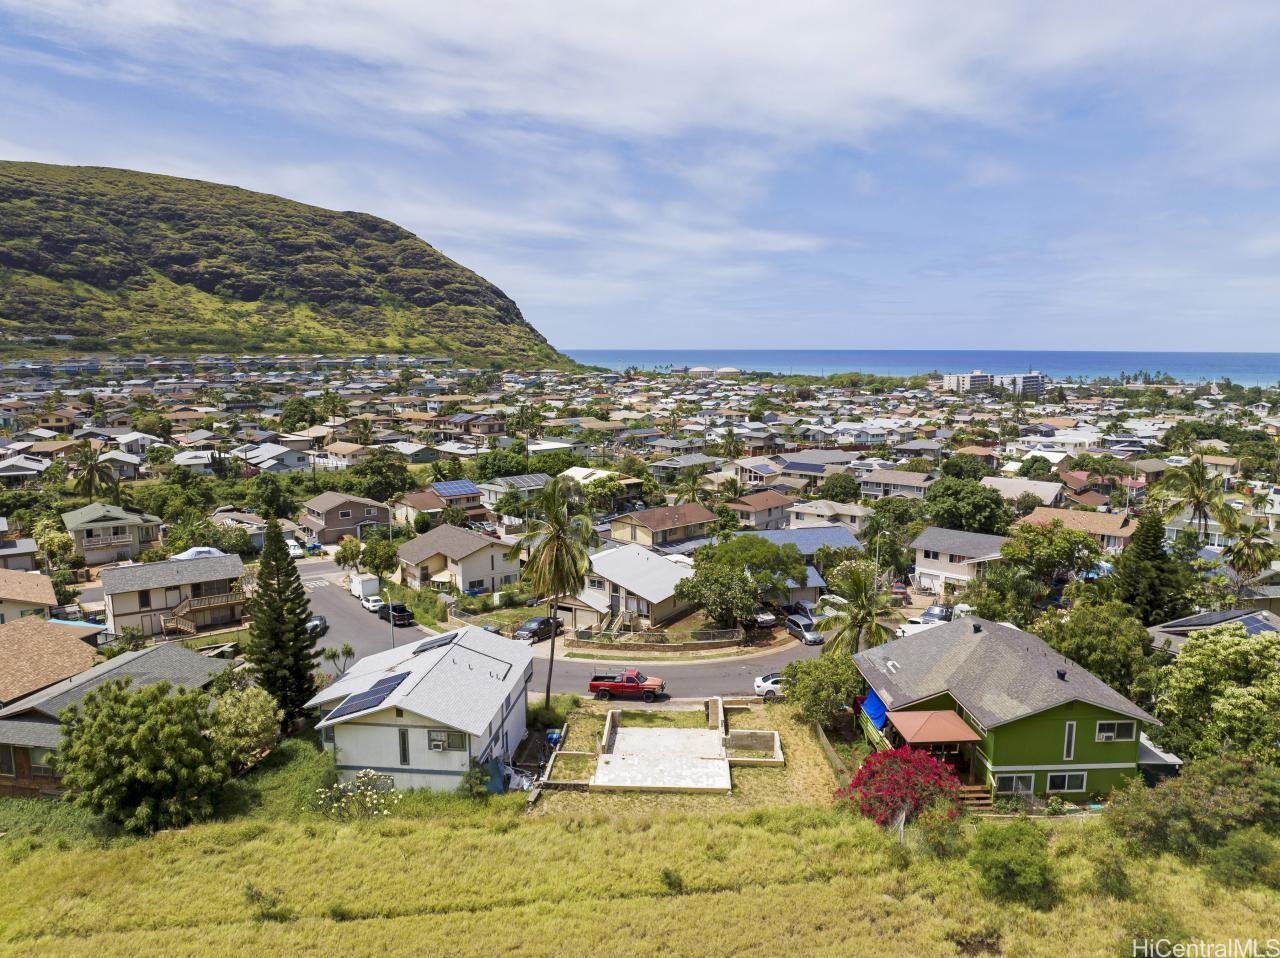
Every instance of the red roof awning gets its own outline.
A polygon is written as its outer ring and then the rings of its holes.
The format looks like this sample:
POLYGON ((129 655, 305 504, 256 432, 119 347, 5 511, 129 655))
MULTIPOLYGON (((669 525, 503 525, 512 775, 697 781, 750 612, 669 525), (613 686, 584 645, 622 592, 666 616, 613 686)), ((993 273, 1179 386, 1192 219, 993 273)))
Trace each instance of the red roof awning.
POLYGON ((980 741, 981 737, 957 714, 951 711, 927 711, 900 710, 887 712, 887 717, 909 745, 945 744, 980 741))

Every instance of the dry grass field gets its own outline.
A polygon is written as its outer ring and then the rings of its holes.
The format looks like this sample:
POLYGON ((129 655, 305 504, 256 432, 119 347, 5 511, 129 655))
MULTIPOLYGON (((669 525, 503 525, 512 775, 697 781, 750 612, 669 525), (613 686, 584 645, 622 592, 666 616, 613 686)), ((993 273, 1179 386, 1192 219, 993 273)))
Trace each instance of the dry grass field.
POLYGON ((322 758, 305 742, 290 743, 227 803, 222 820, 143 839, 107 836, 76 811, 58 803, 0 802, 0 956, 302 955, 583 956, 648 952, 695 956, 902 954, 935 955, 1128 955, 1134 935, 1214 939, 1274 935, 1280 895, 1222 889, 1198 869, 1167 857, 1132 860, 1133 896, 1120 902, 1098 892, 1095 876, 1101 822, 1057 820, 1051 827, 1053 859, 1061 877, 1058 904, 1046 911, 995 902, 982 892, 968 863, 897 848, 893 837, 831 802, 834 778, 805 727, 777 706, 751 714, 751 726, 778 728, 788 759, 787 769, 734 769, 734 796, 639 796, 547 795, 529 815, 520 795, 477 803, 454 796, 409 795, 390 818, 341 825, 309 811, 309 795, 327 773, 322 758))

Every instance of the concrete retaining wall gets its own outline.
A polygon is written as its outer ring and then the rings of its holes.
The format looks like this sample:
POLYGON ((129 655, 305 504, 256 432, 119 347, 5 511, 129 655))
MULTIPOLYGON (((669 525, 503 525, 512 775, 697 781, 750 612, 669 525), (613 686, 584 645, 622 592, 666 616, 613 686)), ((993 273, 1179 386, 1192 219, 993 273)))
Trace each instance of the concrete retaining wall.
POLYGON ((728 733, 726 747, 730 750, 738 748, 765 752, 770 754, 758 756, 735 756, 729 753, 728 760, 731 766, 784 766, 785 762, 779 735, 776 731, 758 730, 736 730, 728 733))

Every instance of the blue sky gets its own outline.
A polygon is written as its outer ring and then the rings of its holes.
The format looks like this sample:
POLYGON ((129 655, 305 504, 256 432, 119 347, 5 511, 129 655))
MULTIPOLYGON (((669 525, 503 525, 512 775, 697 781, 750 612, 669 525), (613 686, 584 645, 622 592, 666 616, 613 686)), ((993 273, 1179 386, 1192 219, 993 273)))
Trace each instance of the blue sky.
POLYGON ((0 157, 134 168, 232 183, 334 208, 368 211, 396 221, 501 286, 558 347, 909 347, 1280 350, 1280 5, 1272 3, 893 4, 796 0, 768 5, 703 0, 690 4, 560 0, 442 5, 410 0, 203 0, 45 0, 38 4, 0 1, 0 157))

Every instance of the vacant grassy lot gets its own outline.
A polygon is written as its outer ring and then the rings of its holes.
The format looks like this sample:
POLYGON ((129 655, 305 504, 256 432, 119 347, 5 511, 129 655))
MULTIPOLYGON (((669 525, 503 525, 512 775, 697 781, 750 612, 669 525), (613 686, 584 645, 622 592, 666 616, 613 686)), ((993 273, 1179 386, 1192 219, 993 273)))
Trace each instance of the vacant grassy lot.
POLYGON ((478 803, 455 796, 410 795, 390 818, 342 825, 309 811, 310 796, 332 771, 308 742, 290 742, 237 788, 221 812, 228 819, 143 839, 114 837, 74 810, 57 803, 0 802, 0 956, 295 955, 598 956, 616 950, 601 940, 601 922, 627 928, 626 951, 696 956, 785 954, 846 956, 874 948, 889 955, 1129 955, 1132 937, 1264 938, 1274 930, 1280 894, 1220 889, 1197 870, 1165 857, 1131 862, 1134 897, 1120 902, 1099 894, 1094 869, 1100 846, 1098 821, 1051 822, 1052 854, 1062 880, 1058 905, 1042 912, 989 900, 967 863, 896 852, 890 836, 830 802, 833 775, 783 706, 750 715, 752 726, 779 728, 791 765, 786 769, 735 769, 735 798, 714 797, 699 806, 677 797, 595 803, 543 802, 528 816, 521 795, 478 803))

